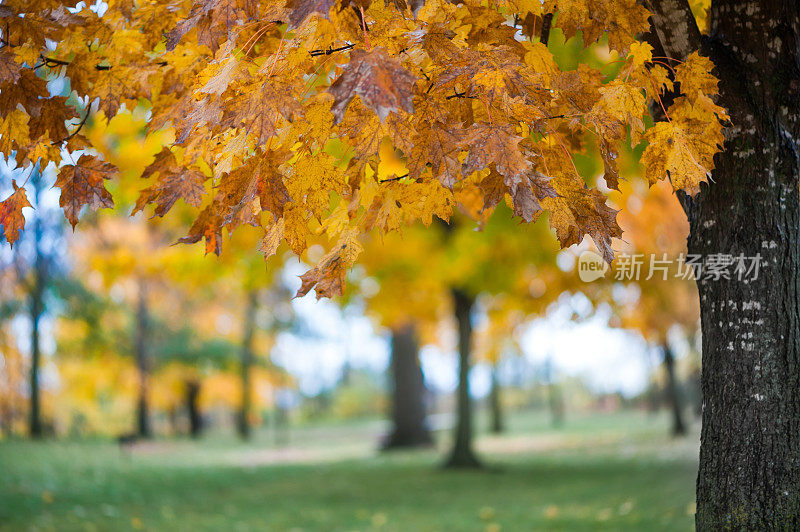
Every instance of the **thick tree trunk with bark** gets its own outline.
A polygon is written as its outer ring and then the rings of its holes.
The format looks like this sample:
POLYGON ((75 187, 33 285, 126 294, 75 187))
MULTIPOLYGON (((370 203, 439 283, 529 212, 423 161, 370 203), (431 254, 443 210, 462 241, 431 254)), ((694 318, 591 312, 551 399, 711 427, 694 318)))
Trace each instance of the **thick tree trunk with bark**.
POLYGON ((136 318, 135 355, 137 368, 139 376, 139 395, 137 403, 137 433, 139 437, 148 438, 152 436, 149 407, 149 375, 152 365, 151 356, 149 352, 149 313, 147 299, 147 290, 143 282, 139 283, 139 297, 136 318))
POLYGON ((662 348, 664 359, 664 365, 667 377, 666 392, 668 402, 672 411, 673 421, 671 429, 673 436, 680 436, 685 435, 687 431, 683 415, 683 404, 680 395, 675 369, 675 363, 673 354, 670 346, 665 343, 662 348))
POLYGON ((455 430, 453 448, 444 467, 457 468, 475 468, 480 467, 480 463, 475 454, 473 448, 472 413, 469 386, 470 359, 472 335, 471 313, 474 302, 474 297, 459 289, 452 290, 455 315, 458 327, 459 351, 459 374, 457 396, 457 418, 455 430))
POLYGON ((392 331, 390 368, 393 388, 391 413, 393 426, 392 431, 383 445, 384 450, 431 445, 433 440, 426 425, 425 386, 418 354, 419 349, 414 324, 408 324, 392 331))
POLYGON ((504 430, 504 420, 501 395, 501 386, 498 377, 498 363, 494 362, 491 369, 491 384, 489 396, 489 400, 491 417, 491 432, 495 434, 501 434, 504 430))
MULTIPOLYGON (((716 157, 710 185, 703 185, 697 198, 682 198, 690 223, 689 253, 701 254, 706 262, 714 254, 760 256, 759 274, 713 280, 701 274, 698 280, 702 328, 702 380, 703 422, 697 489, 697 529, 800 530, 800 270, 800 205, 798 199, 800 167, 800 4, 795 0, 714 0, 709 13, 709 37, 702 39, 702 51, 714 61, 720 84, 720 103, 730 112, 732 127, 726 127, 724 152, 716 157)), ((654 28, 667 55, 681 59, 701 44, 700 36, 685 0, 652 0, 654 28)))
POLYGON ((257 293, 253 291, 248 294, 245 312, 244 329, 240 362, 241 394, 240 408, 237 417, 237 428, 239 436, 243 439, 249 439, 251 436, 251 428, 249 418, 252 405, 250 373, 254 358, 253 349, 253 340, 255 329, 255 316, 257 308, 257 293))
POLYGON ((800 211, 798 202, 800 119, 800 66, 797 59, 800 42, 800 6, 791 0, 779 1, 716 0, 711 11, 711 35, 704 48, 717 66, 723 105, 728 108, 733 125, 726 133, 725 152, 716 158, 712 184, 687 204, 691 229, 689 250, 707 258, 715 254, 761 256, 759 278, 709 280, 702 276, 698 283, 701 305, 703 344, 702 390, 704 405, 696 522, 700 530, 739 529, 799 529, 800 523, 800 211))

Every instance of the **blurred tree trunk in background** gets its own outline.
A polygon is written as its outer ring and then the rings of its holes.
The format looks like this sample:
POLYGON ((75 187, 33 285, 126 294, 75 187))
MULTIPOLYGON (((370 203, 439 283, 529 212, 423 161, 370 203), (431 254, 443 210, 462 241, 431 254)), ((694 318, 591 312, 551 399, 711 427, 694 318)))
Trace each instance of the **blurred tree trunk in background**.
POLYGON ((501 396, 501 388, 498 377, 498 364, 496 360, 492 365, 491 372, 491 386, 489 395, 489 399, 491 415, 491 432, 497 434, 504 432, 504 420, 501 396))
POLYGON ((548 354, 545 364, 545 377, 547 384, 548 403, 550 409, 552 426, 556 428, 561 427, 564 422, 564 405, 559 386, 555 381, 552 359, 548 354))
POLYGON ((433 440, 426 424, 425 391, 424 377, 420 366, 418 341, 414 324, 409 323, 392 331, 390 370, 393 390, 392 401, 392 431, 383 445, 383 449, 391 449, 431 445, 433 440))
POLYGON ((253 290, 248 293, 245 311, 244 328, 241 355, 241 384, 241 396, 240 409, 237 418, 238 423, 237 426, 239 436, 243 439, 249 439, 251 436, 251 428, 249 419, 252 403, 250 373, 254 358, 253 349, 253 341, 255 329, 255 316, 257 309, 257 293, 253 290))
POLYGON ((472 335, 471 313, 474 303, 474 297, 459 289, 452 289, 454 311, 458 327, 459 353, 459 372, 457 396, 457 417, 454 435, 453 447, 445 466, 451 468, 474 468, 481 466, 473 450, 473 440, 471 402, 469 386, 470 359, 472 335))
POLYGON ((666 391, 667 399, 670 405, 673 416, 673 422, 671 430, 674 436, 680 436, 685 435, 687 431, 683 416, 683 406, 681 398, 675 370, 675 363, 672 351, 666 341, 662 347, 664 359, 664 364, 667 376, 666 391))
POLYGON ((200 438, 202 431, 202 418, 199 405, 199 397, 201 389, 200 381, 194 380, 188 380, 186 383, 186 406, 189 424, 189 433, 192 438, 200 438))
POLYGON ((149 316, 147 287, 144 281, 140 279, 138 305, 136 317, 135 350, 136 363, 139 375, 139 394, 137 410, 137 435, 143 438, 148 438, 152 436, 149 407, 149 374, 151 370, 152 363, 149 351, 149 316))
POLYGON ((33 278, 29 293, 30 298, 29 305, 31 325, 31 351, 29 433, 31 438, 41 438, 43 434, 43 429, 41 417, 40 384, 39 371, 41 363, 40 332, 40 324, 42 315, 44 311, 44 292, 46 284, 46 264, 43 256, 42 243, 43 230, 39 211, 43 180, 41 172, 34 168, 32 172, 31 180, 34 191, 34 204, 37 209, 33 220, 34 243, 33 241, 34 261, 33 278))

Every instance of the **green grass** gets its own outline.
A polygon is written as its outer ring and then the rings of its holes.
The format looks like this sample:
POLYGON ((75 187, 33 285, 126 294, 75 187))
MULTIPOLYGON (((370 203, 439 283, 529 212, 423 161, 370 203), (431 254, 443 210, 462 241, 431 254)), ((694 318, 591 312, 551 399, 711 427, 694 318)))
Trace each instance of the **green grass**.
POLYGON ((298 429, 293 436, 298 445, 291 450, 273 449, 265 432, 246 445, 217 434, 204 442, 160 441, 142 447, 129 456, 121 454, 115 444, 103 442, 0 442, 0 530, 396 530, 409 531, 460 530, 691 530, 696 438, 675 442, 666 438, 666 419, 628 413, 573 418, 559 431, 548 427, 546 415, 528 414, 511 418, 509 434, 499 437, 480 436, 479 449, 490 466, 483 472, 444 471, 438 468, 442 451, 407 452, 383 455, 374 452, 376 423, 298 429))

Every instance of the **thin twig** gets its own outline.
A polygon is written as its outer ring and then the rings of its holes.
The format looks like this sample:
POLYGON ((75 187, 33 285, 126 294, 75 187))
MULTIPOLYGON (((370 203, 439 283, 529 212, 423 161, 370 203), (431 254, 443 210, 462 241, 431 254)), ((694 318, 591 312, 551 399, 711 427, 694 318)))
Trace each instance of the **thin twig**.
POLYGON ((345 45, 337 48, 319 49, 309 51, 309 54, 313 57, 325 55, 330 55, 337 52, 349 50, 356 45, 352 42, 351 44, 345 45))
POLYGON ((477 99, 477 97, 475 96, 467 96, 466 91, 461 93, 457 92, 454 88, 454 94, 446 97, 446 100, 449 100, 455 98, 473 99, 477 99))
POLYGON ((60 140, 54 141, 50 144, 54 145, 62 143, 68 141, 76 135, 82 128, 85 124, 88 119, 91 109, 91 105, 89 105, 86 110, 86 114, 78 125, 75 131, 71 132, 66 138, 60 140))
POLYGON ((371 50, 366 24, 365 16, 363 6, 359 6, 364 37, 365 44, 367 51, 371 50))

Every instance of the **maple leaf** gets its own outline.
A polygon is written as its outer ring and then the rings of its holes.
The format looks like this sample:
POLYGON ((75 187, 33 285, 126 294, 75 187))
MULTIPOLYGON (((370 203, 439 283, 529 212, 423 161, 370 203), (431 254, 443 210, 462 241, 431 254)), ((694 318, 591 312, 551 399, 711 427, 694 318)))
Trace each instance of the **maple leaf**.
POLYGON ((281 218, 267 228, 266 233, 259 247, 259 251, 263 254, 266 259, 275 254, 280 244, 284 237, 285 227, 285 222, 283 218, 281 218))
POLYGON ((14 83, 18 81, 20 77, 20 66, 14 59, 14 55, 6 50, 8 49, 0 50, 0 83, 4 84, 7 83, 14 83))
POLYGON ((288 158, 289 154, 283 153, 269 152, 257 157, 250 158, 246 164, 235 169, 231 173, 221 177, 218 186, 218 194, 216 200, 223 215, 223 224, 228 225, 245 209, 252 208, 251 203, 257 199, 260 209, 267 210, 277 217, 282 216, 284 207, 291 199, 278 168, 281 163, 288 158))
POLYGON ((31 207, 26 195, 25 187, 18 187, 15 181, 12 180, 13 193, 7 198, 0 203, 0 224, 3 228, 5 238, 11 245, 19 239, 19 232, 25 228, 25 218, 21 210, 26 207, 31 207))
POLYGON ((686 60, 675 68, 675 81, 680 83, 680 90, 693 100, 696 94, 701 94, 712 95, 717 93, 718 79, 711 73, 714 66, 713 62, 708 58, 701 55, 696 51, 688 56, 686 60))
POLYGON ((558 24, 567 38, 571 38, 580 30, 583 34, 583 40, 587 44, 597 41, 603 34, 607 34, 610 48, 619 52, 625 54, 637 35, 649 30, 648 18, 651 14, 635 0, 593 0, 589 2, 572 0, 545 0, 543 7, 544 12, 558 12, 558 24))
POLYGON ((169 211, 178 199, 183 199, 188 204, 196 207, 200 206, 205 189, 204 182, 207 178, 203 173, 196 169, 188 169, 178 165, 173 153, 165 147, 156 157, 155 161, 147 167, 142 177, 147 178, 157 172, 159 173, 158 183, 141 191, 132 213, 141 212, 149 203, 157 204, 153 215, 162 217, 169 211))
POLYGON ((541 82, 541 76, 523 61, 519 53, 509 46, 503 45, 484 51, 465 49, 460 51, 458 58, 448 63, 433 85, 437 88, 454 86, 458 83, 465 87, 464 91, 466 96, 480 96, 491 102, 504 96, 512 98, 518 97, 524 101, 539 103, 546 92, 541 82))
POLYGON ((32 114, 29 123, 30 134, 31 138, 48 137, 54 141, 59 141, 68 137, 68 132, 65 123, 74 118, 74 113, 66 104, 67 98, 56 96, 43 100, 37 112, 32 114))
POLYGON ((520 217, 527 222, 534 221, 542 209, 540 202, 546 198, 556 198, 560 195, 553 187, 550 182, 551 178, 534 169, 531 169, 522 175, 520 180, 509 183, 509 177, 505 181, 512 199, 514 214, 520 217))
POLYGON ((610 264, 613 260, 612 239, 621 237, 622 232, 616 220, 617 211, 607 205, 605 196, 597 189, 587 189, 581 178, 577 176, 555 177, 550 182, 559 197, 548 197, 541 200, 542 206, 550 212, 549 221, 563 247, 567 247, 581 242, 587 234, 592 238, 606 261, 610 264))
POLYGON ((356 95, 384 121, 390 112, 397 112, 403 110, 413 114, 413 94, 414 86, 418 78, 402 66, 399 61, 389 56, 385 48, 377 47, 371 51, 353 50, 350 54, 350 60, 344 67, 342 73, 327 90, 335 97, 332 109, 337 123, 342 120, 348 105, 356 95))
POLYGON ((190 228, 187 236, 180 238, 177 242, 192 244, 196 243, 202 239, 205 239, 205 254, 212 253, 219 255, 221 251, 222 235, 222 219, 217 213, 216 206, 212 203, 202 210, 199 215, 190 228))
POLYGON ((291 250, 298 256, 302 254, 307 248, 307 239, 309 232, 307 222, 307 217, 303 208, 293 203, 286 205, 283 216, 284 220, 284 237, 291 250))
POLYGON ((49 97, 45 79, 38 77, 32 69, 22 69, 19 73, 19 78, 13 83, 4 85, 0 94, 0 116, 5 116, 10 113, 20 105, 30 114, 34 114, 38 113, 44 100, 49 97))
POLYGON ((94 156, 83 154, 75 164, 62 166, 54 186, 61 189, 61 193, 59 203, 73 228, 77 223, 81 208, 86 205, 93 209, 114 207, 114 203, 110 193, 105 187, 104 181, 113 177, 118 173, 117 169, 109 163, 103 162, 94 156))
MULTIPOLYGON (((256 19, 259 15, 259 3, 247 0, 199 0, 194 3, 187 17, 179 22, 166 34, 166 48, 169 52, 174 49, 187 33, 194 29, 199 43, 208 46, 212 51, 216 51, 234 26, 243 22, 256 19)), ((283 10, 271 5, 272 9, 261 13, 265 20, 274 20, 279 18, 278 13, 283 10)))
POLYGON ((351 164, 360 173, 366 165, 376 157, 381 143, 389 132, 386 126, 373 111, 367 108, 363 101, 357 100, 348 107, 343 119, 335 128, 338 134, 345 139, 350 150, 348 155, 352 154, 351 164))
POLYGON ((619 190, 619 173, 617 164, 618 152, 615 145, 605 137, 600 137, 598 145, 599 149, 604 165, 604 178, 608 187, 614 190, 619 190))
MULTIPOLYGON (((208 66, 212 68, 213 74, 207 77, 207 82, 197 91, 200 93, 221 95, 225 92, 233 79, 239 66, 239 61, 234 57, 230 56, 230 49, 225 49, 224 57, 208 66)), ((221 47, 220 51, 224 50, 221 47)))
POLYGON ((237 94, 225 109, 221 124, 225 127, 243 127, 258 140, 258 145, 263 145, 272 137, 276 135, 280 115, 290 121, 295 115, 300 116, 304 113, 302 107, 292 95, 290 88, 285 85, 276 84, 267 79, 261 79, 247 84, 246 88, 237 94))
POLYGON ((642 155, 641 162, 645 166, 647 179, 652 184, 669 176, 674 189, 678 190, 682 189, 693 196, 699 192, 699 184, 705 181, 713 168, 713 156, 718 149, 717 144, 722 142, 722 133, 702 129, 694 135, 675 121, 658 123, 645 134, 648 145, 642 155))
POLYGON ((545 198, 555 198, 560 197, 550 183, 551 178, 531 167, 523 173, 509 177, 503 176, 494 167, 478 184, 483 194, 483 205, 480 212, 485 211, 494 207, 503 199, 506 193, 510 195, 512 202, 514 214, 520 217, 527 222, 533 222, 542 210, 541 201, 545 198))
POLYGON ((124 65, 116 65, 105 70, 97 78, 88 92, 92 98, 99 98, 99 109, 105 112, 106 116, 111 117, 115 115, 123 103, 129 108, 134 108, 140 98, 149 98, 151 94, 148 78, 159 70, 157 65, 143 62, 138 64, 124 65))
POLYGON ((343 232, 334 248, 323 257, 316 267, 300 276, 302 283, 294 297, 301 297, 307 294, 311 289, 315 288, 317 299, 324 297, 331 297, 342 294, 347 270, 352 266, 363 249, 357 238, 358 234, 354 228, 343 232))
POLYGON ((25 146, 28 142, 30 137, 29 130, 29 124, 30 116, 21 110, 16 109, 0 120, 0 153, 6 154, 10 155, 12 151, 18 150, 20 146, 25 146))
POLYGON ((336 4, 336 0, 291 0, 288 5, 290 11, 289 20, 292 26, 296 27, 300 25, 305 21, 307 17, 314 13, 318 13, 324 17, 329 19, 329 10, 336 4))
POLYGON ((467 132, 457 124, 446 125, 438 120, 420 120, 415 132, 412 137, 413 146, 408 156, 407 166, 410 178, 419 178, 429 163, 433 175, 445 186, 452 189, 460 177, 461 164, 457 160, 467 132))
POLYGON ((599 89, 602 96, 592 110, 590 119, 597 125, 601 135, 610 134, 614 137, 620 137, 617 123, 626 123, 630 130, 633 145, 638 143, 645 128, 642 118, 646 102, 640 88, 617 79, 599 89))
POLYGON ((462 173, 466 176, 485 168, 492 162, 500 174, 512 180, 517 180, 530 166, 519 146, 522 137, 516 135, 510 126, 497 126, 483 123, 474 125, 469 128, 466 140, 469 152, 467 157, 463 164, 462 173))

